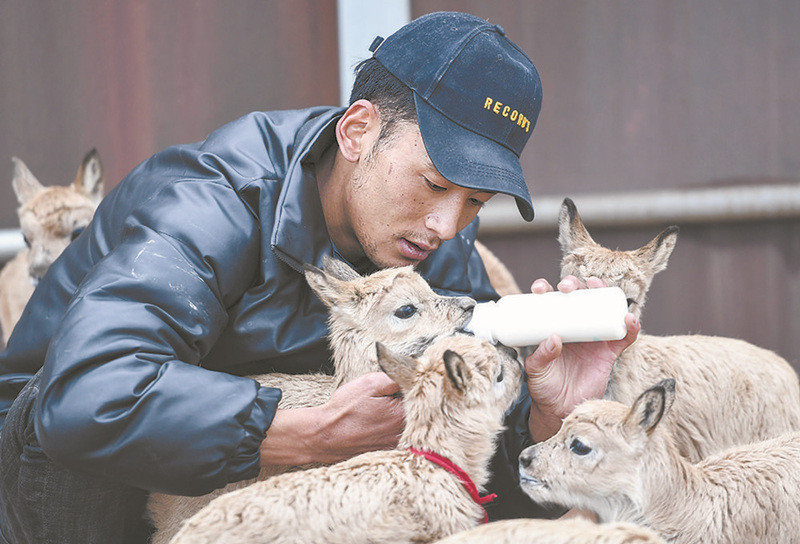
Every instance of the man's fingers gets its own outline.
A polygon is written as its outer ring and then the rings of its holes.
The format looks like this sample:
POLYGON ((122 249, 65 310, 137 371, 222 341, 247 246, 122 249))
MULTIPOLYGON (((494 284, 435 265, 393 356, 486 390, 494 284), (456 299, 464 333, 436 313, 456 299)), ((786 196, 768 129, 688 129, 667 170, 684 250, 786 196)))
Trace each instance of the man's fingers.
POLYGON ((382 372, 374 372, 365 375, 364 379, 369 381, 369 386, 373 392, 373 396, 391 396, 400 391, 400 386, 386 374, 382 372))
POLYGON ((625 321, 627 332, 625 337, 612 343, 612 349, 618 350, 618 354, 635 342, 641 329, 641 324, 632 313, 628 313, 625 317, 625 321))
POLYGON ((586 284, 588 288, 597 288, 606 287, 606 283, 603 279, 592 276, 586 279, 586 284))
POLYGON ((638 320, 632 313, 628 313, 625 318, 625 322, 627 329, 627 333, 624 339, 627 345, 631 344, 636 340, 641 329, 641 324, 638 320))
POLYGON ((562 347, 561 338, 557 335, 551 335, 549 338, 537 346, 536 350, 525 360, 525 367, 529 376, 539 374, 551 363, 559 357, 562 347))
MULTIPOLYGON (((558 290, 565 293, 580 289, 584 287, 581 281, 573 275, 567 275, 557 285, 558 290)), ((603 279, 593 276, 587 278, 585 287, 592 288, 606 287, 606 283, 603 279)))
POLYGON ((532 283, 531 288, 531 292, 535 293, 540 294, 548 292, 553 291, 553 287, 549 283, 548 281, 542 278, 539 278, 532 283))
POLYGON ((582 287, 579 281, 576 277, 572 275, 568 275, 563 278, 557 285, 557 289, 564 293, 572 292, 582 287))
MULTIPOLYGON (((566 293, 571 292, 584 287, 580 280, 573 275, 568 275, 560 280, 556 287, 560 291, 566 293)), ((553 287, 544 279, 541 278, 534 281, 531 287, 531 292, 540 294, 552 291, 553 287)), ((586 287, 593 288, 606 286, 605 280, 595 277, 589 277, 586 281, 586 287)))

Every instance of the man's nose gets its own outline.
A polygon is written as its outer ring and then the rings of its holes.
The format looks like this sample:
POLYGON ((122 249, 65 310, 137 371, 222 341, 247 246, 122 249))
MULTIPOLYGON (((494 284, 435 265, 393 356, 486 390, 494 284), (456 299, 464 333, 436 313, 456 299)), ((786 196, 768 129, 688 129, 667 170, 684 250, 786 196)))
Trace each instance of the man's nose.
POLYGON ((458 231, 459 210, 454 206, 449 207, 436 210, 426 216, 425 225, 429 230, 433 231, 440 240, 449 240, 453 238, 458 231))

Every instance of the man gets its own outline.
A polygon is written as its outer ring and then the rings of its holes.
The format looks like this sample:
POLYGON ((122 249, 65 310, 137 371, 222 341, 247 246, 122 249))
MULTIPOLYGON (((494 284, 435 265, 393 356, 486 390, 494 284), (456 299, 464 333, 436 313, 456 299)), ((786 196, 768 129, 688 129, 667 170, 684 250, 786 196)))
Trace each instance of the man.
MULTIPOLYGON (((280 393, 239 376, 262 371, 306 372, 327 366, 325 309, 305 284, 301 266, 335 254, 365 274, 381 267, 413 264, 438 291, 486 300, 495 296, 473 245, 479 208, 498 191, 515 197, 522 216, 530 221, 534 214, 518 158, 540 113, 541 87, 536 67, 499 27, 463 13, 437 13, 417 19, 374 47, 374 56, 359 66, 350 107, 250 114, 212 133, 204 142, 169 148, 141 164, 102 202, 91 225, 56 262, 37 289, 0 360, 0 397, 7 415, 0 452, 0 529, 8 542, 136 542, 136 524, 147 490, 196 495, 255 475, 260 465, 336 461, 370 449, 393 447, 402 426, 402 405, 390 396, 398 387, 378 372, 345 385, 321 408, 277 410, 280 393)), ((578 400, 603 394, 613 359, 635 338, 637 325, 630 319, 626 341, 575 345, 563 350, 556 336, 543 343, 526 362, 530 391, 509 418, 510 430, 496 462, 499 486, 513 489, 517 455, 524 440, 547 438, 578 400)), ((579 287, 573 278, 560 286, 564 291, 579 287)), ((533 290, 550 290, 546 281, 539 280, 533 290)))

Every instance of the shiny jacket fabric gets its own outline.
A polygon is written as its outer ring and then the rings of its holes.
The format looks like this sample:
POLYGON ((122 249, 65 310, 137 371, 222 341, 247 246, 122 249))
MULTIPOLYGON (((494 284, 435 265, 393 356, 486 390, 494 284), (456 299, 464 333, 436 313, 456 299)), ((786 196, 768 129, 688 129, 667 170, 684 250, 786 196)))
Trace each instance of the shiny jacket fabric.
MULTIPOLYGON (((303 262, 321 266, 323 256, 335 254, 325 226, 314 174, 314 161, 335 141, 333 130, 342 108, 320 107, 297 111, 254 112, 217 130, 201 143, 171 147, 137 166, 102 202, 92 223, 52 266, 35 292, 0 359, 0 413, 3 417, 19 390, 41 368, 41 394, 37 401, 36 434, 48 457, 74 469, 117 479, 136 487, 176 494, 200 494, 258 474, 259 447, 273 418, 281 391, 264 387, 242 375, 271 371, 297 373, 329 368, 325 308, 306 284, 302 271, 303 262)), ((453 239, 442 244, 418 269, 438 292, 485 300, 496 297, 473 245, 478 219, 453 239)), ((517 443, 497 464, 515 473, 517 443)), ((522 440, 515 429, 511 442, 522 440)))

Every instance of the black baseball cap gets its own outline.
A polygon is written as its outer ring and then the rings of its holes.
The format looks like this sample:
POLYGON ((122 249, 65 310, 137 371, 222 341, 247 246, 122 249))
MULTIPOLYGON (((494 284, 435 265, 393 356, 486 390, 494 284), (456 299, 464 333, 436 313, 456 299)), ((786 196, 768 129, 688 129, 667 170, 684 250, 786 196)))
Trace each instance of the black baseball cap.
POLYGON ((526 54, 506 37, 504 29, 475 16, 457 12, 435 12, 415 19, 385 39, 377 37, 370 48, 375 59, 413 91, 420 131, 429 156, 441 175, 456 185, 484 191, 504 193, 515 197, 519 211, 526 221, 531 221, 534 215, 531 199, 520 165, 520 155, 533 130, 541 108, 542 90, 538 71, 526 54))

